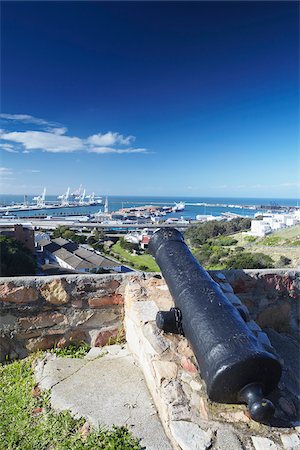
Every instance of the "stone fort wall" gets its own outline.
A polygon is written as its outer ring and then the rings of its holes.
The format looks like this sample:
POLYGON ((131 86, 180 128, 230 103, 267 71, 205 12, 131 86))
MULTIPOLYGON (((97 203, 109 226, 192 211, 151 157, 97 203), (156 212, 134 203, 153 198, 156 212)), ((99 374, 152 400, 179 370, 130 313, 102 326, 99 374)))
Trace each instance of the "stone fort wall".
MULTIPOLYGON (((1 312, 0 327, 0 356, 2 360, 7 356, 12 359, 25 356, 29 352, 48 349, 54 346, 65 346, 72 342, 86 342, 93 346, 104 346, 109 339, 118 335, 123 324, 124 314, 124 293, 126 285, 131 284, 137 279, 152 279, 160 275, 136 273, 137 274, 107 275, 70 275, 64 276, 0 278, 0 308, 1 312)), ((263 328, 269 327, 279 332, 286 332, 296 336, 299 329, 299 312, 300 272, 293 270, 266 270, 254 271, 233 270, 229 271, 210 271, 211 276, 218 281, 217 275, 225 276, 230 285, 228 294, 235 292, 238 296, 234 301, 242 304, 242 308, 247 309, 251 317, 263 328)))

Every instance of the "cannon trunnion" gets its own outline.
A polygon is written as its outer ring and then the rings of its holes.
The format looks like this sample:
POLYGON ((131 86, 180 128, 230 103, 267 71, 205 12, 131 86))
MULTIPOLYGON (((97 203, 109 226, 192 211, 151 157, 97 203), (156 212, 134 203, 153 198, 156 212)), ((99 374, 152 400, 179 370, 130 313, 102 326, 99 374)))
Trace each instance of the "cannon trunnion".
POLYGON ((274 414, 274 407, 272 403, 263 397, 276 387, 281 376, 281 365, 274 355, 266 351, 247 326, 237 310, 229 301, 223 293, 219 286, 201 266, 193 256, 185 243, 181 233, 175 229, 159 229, 150 240, 149 249, 159 266, 175 303, 175 307, 168 311, 159 311, 156 318, 157 326, 165 331, 184 335, 190 343, 198 363, 201 375, 206 384, 208 396, 211 400, 222 403, 233 403, 242 402, 247 403, 251 417, 255 420, 265 422, 274 414))

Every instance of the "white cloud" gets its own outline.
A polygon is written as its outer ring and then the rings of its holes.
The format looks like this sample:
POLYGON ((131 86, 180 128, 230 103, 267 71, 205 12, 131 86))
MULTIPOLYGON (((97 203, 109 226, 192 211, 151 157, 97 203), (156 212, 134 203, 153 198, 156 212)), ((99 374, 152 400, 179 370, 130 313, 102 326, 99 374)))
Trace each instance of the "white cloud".
POLYGON ((27 114, 8 114, 2 113, 1 115, 0 113, 0 118, 6 120, 10 120, 18 122, 29 123, 40 125, 56 126, 60 125, 54 122, 50 122, 40 118, 37 118, 27 114))
POLYGON ((123 145, 129 145, 135 140, 135 136, 126 136, 126 137, 116 132, 108 132, 104 134, 99 133, 88 137, 87 142, 92 145, 99 146, 110 146, 118 144, 123 145))
POLYGON ((88 150, 88 152, 92 153, 105 154, 115 154, 144 153, 148 153, 147 149, 143 148, 135 148, 117 149, 109 147, 93 147, 88 150))
POLYGON ((36 118, 30 115, 22 114, 0 114, 0 118, 22 123, 24 128, 24 123, 29 123, 43 126, 41 131, 35 130, 15 131, 11 131, 0 129, 0 140, 4 141, 1 145, 5 151, 15 152, 13 143, 21 145, 22 153, 26 154, 36 150, 54 153, 70 153, 79 151, 100 154, 127 154, 150 153, 146 148, 135 148, 131 146, 135 140, 135 136, 125 136, 117 132, 109 131, 105 133, 100 133, 89 136, 84 139, 79 137, 66 135, 68 129, 58 124, 52 123, 42 119, 36 118), (121 146, 121 148, 114 148, 117 147, 121 146))
POLYGON ((0 144, 0 149, 1 149, 7 152, 12 153, 18 153, 18 151, 14 149, 14 146, 10 144, 0 144))
POLYGON ((41 150, 55 153, 64 152, 68 153, 83 149, 83 144, 81 139, 76 137, 71 137, 53 133, 40 131, 26 131, 24 132, 14 132, 4 133, 1 135, 2 139, 19 143, 23 144, 24 148, 28 151, 33 150, 41 150))

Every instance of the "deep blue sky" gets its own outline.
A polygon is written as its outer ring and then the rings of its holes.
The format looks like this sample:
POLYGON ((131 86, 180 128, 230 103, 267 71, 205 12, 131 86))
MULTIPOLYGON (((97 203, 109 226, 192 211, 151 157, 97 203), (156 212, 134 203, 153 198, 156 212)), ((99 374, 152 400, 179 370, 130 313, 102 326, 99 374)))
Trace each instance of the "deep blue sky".
POLYGON ((295 2, 92 2, 26 2, 2 2, 2 38, 1 111, 3 115, 1 160, 2 192, 7 193, 37 193, 46 185, 50 194, 81 184, 100 194, 293 197, 299 196, 299 4, 295 2), (135 141, 125 137, 136 136, 135 141))

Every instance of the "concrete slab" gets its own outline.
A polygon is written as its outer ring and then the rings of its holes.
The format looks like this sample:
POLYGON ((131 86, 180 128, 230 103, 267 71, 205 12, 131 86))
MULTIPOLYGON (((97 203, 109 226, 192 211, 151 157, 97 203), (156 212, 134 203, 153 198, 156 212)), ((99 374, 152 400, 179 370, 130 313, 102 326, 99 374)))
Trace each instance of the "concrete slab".
POLYGON ((115 345, 113 351, 95 359, 96 354, 90 355, 91 359, 87 358, 83 359, 55 358, 45 362, 39 376, 41 387, 51 387, 51 404, 54 409, 60 411, 68 409, 75 416, 85 417, 94 426, 118 426, 127 425, 134 435, 141 439, 141 445, 148 450, 171 450, 172 446, 166 436, 141 372, 130 355, 120 347, 120 352, 115 345))

